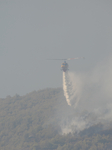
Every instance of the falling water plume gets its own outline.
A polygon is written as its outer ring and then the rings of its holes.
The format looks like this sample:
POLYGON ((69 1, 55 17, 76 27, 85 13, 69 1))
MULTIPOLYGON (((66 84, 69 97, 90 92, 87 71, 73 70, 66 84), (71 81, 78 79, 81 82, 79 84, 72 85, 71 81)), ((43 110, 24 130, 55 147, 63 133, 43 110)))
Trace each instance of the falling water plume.
POLYGON ((74 76, 73 77, 74 74, 70 72, 66 71, 67 72, 63 72, 63 87, 64 95, 68 104, 68 105, 72 106, 71 105, 75 107, 77 106, 79 100, 78 85, 81 83, 78 82, 77 84, 78 79, 76 75, 74 76), (75 82, 74 79, 74 78, 76 78, 75 82))
POLYGON ((68 92, 68 81, 67 83, 68 79, 67 81, 67 75, 66 77, 67 72, 63 72, 63 87, 64 95, 69 106, 70 105, 71 106, 70 100, 68 92))

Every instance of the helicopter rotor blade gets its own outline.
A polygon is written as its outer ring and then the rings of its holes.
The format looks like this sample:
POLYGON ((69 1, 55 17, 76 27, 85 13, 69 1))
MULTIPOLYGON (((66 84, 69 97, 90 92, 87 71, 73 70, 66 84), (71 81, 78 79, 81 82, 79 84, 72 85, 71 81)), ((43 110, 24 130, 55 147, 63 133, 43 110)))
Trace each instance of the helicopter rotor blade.
POLYGON ((83 58, 84 60, 84 57, 77 57, 75 58, 69 58, 66 60, 70 60, 83 58))
POLYGON ((71 58, 59 59, 46 59, 49 60, 70 60, 83 58, 84 60, 84 57, 77 57, 75 58, 71 58))
POLYGON ((49 60, 68 60, 66 59, 46 59, 49 60))

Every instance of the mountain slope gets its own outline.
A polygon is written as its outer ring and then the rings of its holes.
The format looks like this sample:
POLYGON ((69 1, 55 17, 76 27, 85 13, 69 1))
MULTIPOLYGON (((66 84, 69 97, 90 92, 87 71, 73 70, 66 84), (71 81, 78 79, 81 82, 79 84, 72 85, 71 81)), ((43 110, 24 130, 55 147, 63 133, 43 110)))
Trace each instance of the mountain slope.
POLYGON ((76 133, 62 134, 62 129, 64 124, 66 125, 69 121, 73 119, 74 115, 74 108, 68 106, 65 99, 63 95, 63 91, 61 88, 53 89, 48 88, 43 90, 37 91, 32 92, 23 96, 16 95, 13 97, 8 96, 4 99, 0 99, 0 150, 52 150, 74 150, 72 149, 79 150, 91 150, 96 149, 100 150, 106 149, 110 150, 112 146, 111 142, 112 140, 112 130, 111 128, 104 130, 101 124, 97 124, 90 127, 81 131, 77 135, 76 133))

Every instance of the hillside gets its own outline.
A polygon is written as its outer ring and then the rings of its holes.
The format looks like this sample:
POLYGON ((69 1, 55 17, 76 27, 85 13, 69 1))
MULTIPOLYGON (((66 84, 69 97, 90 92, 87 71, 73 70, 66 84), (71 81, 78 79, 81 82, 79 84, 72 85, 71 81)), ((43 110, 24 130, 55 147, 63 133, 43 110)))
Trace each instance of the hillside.
MULTIPOLYGON (((100 123, 91 126, 87 128, 82 129, 76 133, 77 132, 71 132, 70 128, 64 128, 66 126, 72 121, 75 114, 74 109, 67 105, 66 101, 63 95, 63 91, 61 88, 53 89, 48 88, 43 90, 34 91, 24 96, 15 95, 14 97, 8 96, 4 99, 0 99, 0 150, 57 150, 111 150, 112 144, 111 145, 112 137, 112 132, 111 123, 109 129, 104 129, 102 124, 100 123), (65 129, 68 130, 69 131, 65 131, 65 129)), ((71 128, 76 128, 73 126, 71 128)))

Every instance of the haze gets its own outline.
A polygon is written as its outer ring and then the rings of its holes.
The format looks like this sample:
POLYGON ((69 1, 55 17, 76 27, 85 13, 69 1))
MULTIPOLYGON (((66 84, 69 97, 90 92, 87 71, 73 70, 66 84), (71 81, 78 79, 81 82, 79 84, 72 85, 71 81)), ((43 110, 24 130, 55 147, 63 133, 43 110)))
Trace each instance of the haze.
POLYGON ((111 56, 112 46, 112 2, 109 0, 91 0, 93 1, 85 0, 86 1, 80 0, 60 0, 62 1, 56 0, 37 0, 17 0, 19 1, 11 0, 0 0, 0 98, 5 97, 8 95, 14 96, 15 94, 24 95, 32 91, 42 89, 48 87, 62 87, 62 73, 60 70, 62 61, 47 61, 46 58, 63 58, 78 57, 83 56, 87 59, 83 60, 77 60, 69 61, 70 70, 76 72, 84 73, 94 69, 99 63, 107 60, 111 56))

